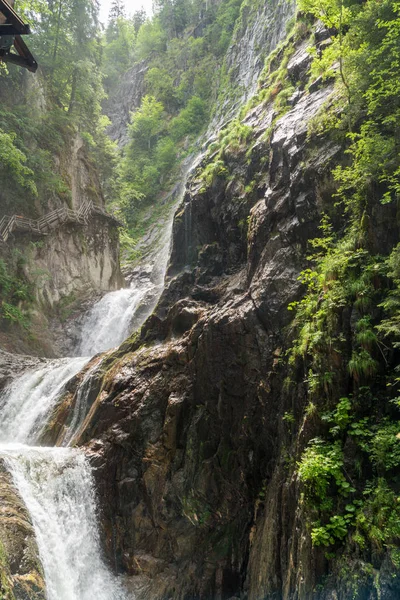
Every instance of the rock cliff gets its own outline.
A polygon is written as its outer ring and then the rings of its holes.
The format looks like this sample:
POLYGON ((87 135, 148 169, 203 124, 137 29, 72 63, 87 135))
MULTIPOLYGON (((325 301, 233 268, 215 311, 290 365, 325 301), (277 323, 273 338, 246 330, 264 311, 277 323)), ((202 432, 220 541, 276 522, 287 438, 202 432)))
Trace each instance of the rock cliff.
POLYGON ((247 100, 255 94, 259 77, 264 67, 265 60, 285 37, 288 25, 295 16, 296 2, 292 0, 283 2, 264 2, 257 0, 242 6, 241 15, 233 36, 232 42, 226 55, 224 68, 227 74, 227 82, 224 86, 223 92, 217 104, 215 115, 209 129, 210 133, 234 116, 247 100))
MULTIPOLYGON (((339 144, 322 134, 309 141, 306 133, 321 107, 331 103, 333 87, 302 84, 293 91, 285 115, 277 114, 273 98, 253 106, 242 123, 251 129, 252 144, 241 142, 223 152, 224 169, 214 169, 210 180, 205 175, 216 158, 212 150, 188 184, 184 201, 175 218, 172 254, 166 289, 156 309, 140 332, 104 361, 76 443, 86 446, 95 468, 102 501, 103 525, 108 552, 117 569, 130 575, 131 586, 140 599, 188 598, 311 599, 383 598, 393 600, 399 596, 399 574, 384 548, 374 554, 371 565, 370 550, 353 555, 351 546, 337 549, 337 554, 328 555, 319 547, 312 547, 300 483, 294 467, 307 443, 321 432, 322 424, 315 414, 305 411, 308 401, 306 387, 301 376, 289 385, 285 355, 292 342, 290 303, 300 298, 303 288, 298 275, 307 265, 307 241, 317 235, 321 216, 330 207, 335 186, 330 173, 343 154, 339 144)), ((399 234, 393 205, 375 209, 375 240, 397 240, 399 234)), ((303 77, 309 64, 305 40, 290 40, 294 47, 286 67, 294 85, 303 77)))
POLYGON ((123 146, 129 141, 128 130, 128 125, 130 122, 130 116, 131 112, 139 107, 144 93, 144 78, 148 69, 147 62, 143 61, 134 65, 124 76, 124 80, 118 88, 111 93, 104 107, 105 112, 112 122, 107 132, 111 139, 117 142, 119 146, 123 146))
POLYGON ((2 347, 10 351, 51 356, 67 353, 70 349, 70 324, 66 325, 67 318, 82 311, 102 293, 123 287, 124 281, 120 271, 118 223, 105 215, 105 203, 97 167, 83 137, 73 128, 55 132, 50 125, 53 107, 43 76, 23 73, 19 82, 12 80, 9 85, 1 88, 0 95, 5 107, 13 105, 13 93, 19 95, 21 101, 30 106, 32 122, 36 128, 43 121, 45 147, 33 148, 32 139, 25 143, 35 161, 44 161, 46 170, 39 177, 37 186, 38 197, 33 201, 25 189, 26 199, 5 170, 0 173, 0 220, 16 213, 18 218, 44 219, 58 210, 49 226, 45 225, 40 232, 30 225, 13 228, 5 241, 0 235, 0 258, 11 275, 19 277, 30 290, 31 302, 25 308, 29 312, 31 322, 29 335, 23 328, 9 327, 6 320, 0 334, 2 347), (62 212, 73 211, 76 215, 89 204, 99 207, 100 211, 89 211, 86 219, 63 218, 62 212))

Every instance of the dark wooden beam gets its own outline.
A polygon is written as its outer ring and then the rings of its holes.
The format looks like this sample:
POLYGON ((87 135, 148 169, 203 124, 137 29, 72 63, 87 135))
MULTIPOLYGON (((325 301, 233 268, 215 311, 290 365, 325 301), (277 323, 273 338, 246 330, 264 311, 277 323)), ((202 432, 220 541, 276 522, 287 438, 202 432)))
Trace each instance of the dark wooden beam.
POLYGON ((0 51, 0 60, 6 63, 11 63, 27 69, 31 72, 36 72, 38 65, 36 61, 24 42, 20 36, 16 36, 14 42, 14 46, 18 53, 18 54, 8 51, 0 51))
POLYGON ((6 19, 7 23, 13 25, 17 30, 20 35, 26 30, 26 26, 22 20, 7 1, 8 0, 0 0, 0 11, 6 19))
POLYGON ((13 25, 9 24, 0 24, 0 36, 4 36, 23 35, 27 35, 31 33, 29 25, 25 25, 25 27, 24 31, 20 31, 16 29, 13 25))
POLYGON ((9 36, 13 42, 16 53, 12 52, 6 48, 0 51, 0 60, 7 63, 12 63, 25 68, 32 72, 36 72, 38 65, 35 59, 22 39, 21 35, 26 35, 30 33, 30 28, 28 24, 25 24, 13 9, 14 0, 0 0, 0 36, 9 36))
POLYGON ((29 50, 27 46, 21 37, 18 34, 15 38, 14 43, 15 48, 20 56, 24 58, 26 62, 26 68, 32 72, 36 72, 38 65, 35 59, 29 50))

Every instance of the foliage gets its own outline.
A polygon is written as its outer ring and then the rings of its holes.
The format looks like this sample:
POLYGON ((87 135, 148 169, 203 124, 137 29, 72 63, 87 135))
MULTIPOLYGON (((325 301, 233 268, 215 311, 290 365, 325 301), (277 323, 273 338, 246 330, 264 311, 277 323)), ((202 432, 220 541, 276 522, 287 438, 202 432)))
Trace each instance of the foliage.
POLYGON ((343 455, 339 441, 329 445, 318 437, 310 442, 310 444, 304 452, 299 466, 298 473, 301 480, 305 483, 309 498, 313 498, 325 507, 327 504, 330 508, 331 503, 326 504, 328 488, 334 482, 337 492, 345 497, 351 492, 355 491, 345 477, 342 470, 343 466, 343 455))
POLYGON ((399 375, 395 357, 400 331, 400 246, 393 247, 388 257, 377 255, 372 238, 372 224, 377 208, 399 199, 400 156, 398 146, 400 54, 400 6, 398 2, 369 0, 363 3, 301 0, 301 9, 323 20, 334 35, 333 44, 314 58, 311 77, 321 74, 336 78, 337 100, 313 125, 309 135, 310 141, 323 134, 333 137, 347 147, 346 157, 332 173, 336 186, 336 204, 330 208, 331 219, 324 215, 321 226, 321 237, 311 241, 310 267, 302 272, 300 279, 305 291, 302 299, 288 307, 295 312, 293 346, 289 353, 289 362, 297 368, 302 365, 311 401, 318 407, 322 423, 327 425, 319 440, 311 440, 302 453, 298 465, 298 475, 303 484, 313 545, 338 546, 347 539, 361 550, 371 545, 378 552, 396 547, 400 536, 396 473, 400 464, 399 375))
POLYGON ((20 188, 24 188, 33 196, 37 196, 37 189, 33 178, 34 172, 26 166, 26 156, 15 145, 16 134, 12 133, 8 134, 0 129, 0 176, 7 176, 20 188))
POLYGON ((206 121, 207 117, 207 106, 204 100, 196 96, 193 96, 188 102, 186 107, 181 111, 179 115, 172 120, 170 127, 170 133, 173 140, 177 141, 181 139, 185 136, 199 133, 206 121))
POLYGON ((243 151, 253 136, 253 131, 251 127, 242 123, 237 119, 233 119, 228 126, 219 132, 217 141, 210 145, 208 152, 209 160, 203 170, 199 175, 199 179, 203 181, 205 189, 211 186, 215 178, 220 176, 224 177, 229 173, 228 164, 230 159, 235 156, 241 151, 243 151))
POLYGON ((136 63, 138 69, 146 68, 144 79, 145 94, 138 109, 132 113, 129 142, 120 158, 114 183, 110 187, 108 200, 119 207, 119 212, 132 231, 136 226, 136 217, 145 205, 154 207, 158 197, 171 187, 178 164, 207 123, 218 92, 224 54, 228 46, 238 19, 243 0, 223 0, 218 3, 206 3, 202 0, 156 0, 155 5, 155 16, 141 23, 138 29, 132 28, 133 21, 116 15, 110 22, 103 40, 105 61, 106 89, 112 102, 113 93, 112 78, 130 67, 121 60, 124 55, 131 66, 136 63), (116 53, 125 48, 120 57, 116 53))
POLYGON ((70 181, 63 162, 66 158, 64 147, 70 147, 78 134, 87 142, 87 155, 94 160, 108 153, 106 140, 101 125, 101 103, 104 97, 100 68, 101 48, 98 34, 97 5, 89 0, 71 0, 50 2, 43 0, 17 0, 16 8, 31 25, 35 33, 30 42, 33 52, 38 58, 41 68, 40 73, 33 78, 27 78, 25 72, 13 65, 9 65, 4 85, 1 90, 0 128, 1 142, 1 200, 3 212, 19 212, 27 216, 35 216, 57 198, 65 202, 70 202, 70 181))
POLYGON ((135 47, 137 33, 135 23, 120 16, 116 19, 111 20, 107 28, 103 42, 104 47, 102 61, 102 71, 104 75, 104 84, 107 90, 110 90, 117 87, 123 74, 128 70, 132 63, 135 47))
POLYGON ((22 274, 23 259, 19 256, 15 256, 11 265, 7 265, 3 259, 0 259, 0 299, 1 303, 0 310, 0 318, 4 324, 16 324, 26 329, 29 329, 29 320, 23 308, 23 305, 27 306, 32 300, 32 294, 31 287, 26 281, 22 274))

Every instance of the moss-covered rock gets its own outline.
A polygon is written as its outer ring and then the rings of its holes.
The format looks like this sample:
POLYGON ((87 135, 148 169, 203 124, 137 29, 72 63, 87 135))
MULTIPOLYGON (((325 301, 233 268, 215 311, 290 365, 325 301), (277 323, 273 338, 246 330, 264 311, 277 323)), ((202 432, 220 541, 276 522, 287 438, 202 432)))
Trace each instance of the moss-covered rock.
POLYGON ((0 597, 4 600, 44 600, 46 597, 42 566, 40 560, 39 553, 32 524, 26 509, 13 484, 11 477, 2 461, 0 461, 0 591, 0 597))

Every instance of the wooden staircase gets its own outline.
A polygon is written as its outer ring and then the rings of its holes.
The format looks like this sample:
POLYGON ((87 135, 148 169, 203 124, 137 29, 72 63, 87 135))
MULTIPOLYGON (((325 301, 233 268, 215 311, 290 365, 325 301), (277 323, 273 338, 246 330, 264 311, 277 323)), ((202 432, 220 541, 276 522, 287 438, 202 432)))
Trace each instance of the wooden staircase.
POLYGON ((27 219, 19 215, 5 216, 0 220, 0 242, 5 243, 11 234, 16 231, 23 232, 30 232, 39 235, 47 235, 54 229, 67 223, 77 223, 81 225, 86 225, 93 217, 97 215, 112 221, 117 226, 123 226, 123 224, 101 207, 91 201, 82 204, 77 211, 64 207, 51 212, 37 220, 27 219))

